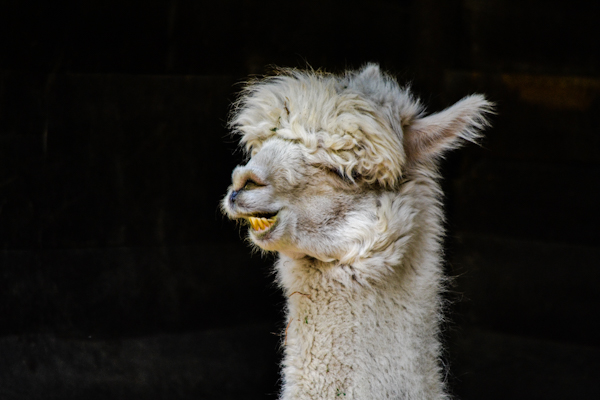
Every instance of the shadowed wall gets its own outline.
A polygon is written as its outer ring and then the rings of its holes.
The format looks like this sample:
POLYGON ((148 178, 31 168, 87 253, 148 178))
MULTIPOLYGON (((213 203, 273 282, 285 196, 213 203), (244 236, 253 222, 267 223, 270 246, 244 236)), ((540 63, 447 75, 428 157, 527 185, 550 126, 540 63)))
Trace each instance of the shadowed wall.
POLYGON ((598 298, 600 199, 600 67, 597 2, 478 0, 381 1, 342 7, 326 2, 277 2, 153 0, 142 3, 109 1, 5 2, 0 5, 0 349, 0 399, 119 399, 276 398, 279 356, 277 332, 282 331, 282 299, 270 276, 271 258, 251 255, 242 230, 221 216, 217 205, 230 181, 231 169, 243 159, 224 127, 229 106, 247 75, 265 73, 270 65, 324 68, 335 73, 373 60, 412 86, 433 112, 468 94, 481 91, 499 106, 481 147, 470 145, 450 155, 444 165, 448 236, 446 243, 449 274, 456 278, 448 296, 453 303, 445 330, 451 389, 461 399, 599 399, 600 351, 592 325, 600 305, 598 298))

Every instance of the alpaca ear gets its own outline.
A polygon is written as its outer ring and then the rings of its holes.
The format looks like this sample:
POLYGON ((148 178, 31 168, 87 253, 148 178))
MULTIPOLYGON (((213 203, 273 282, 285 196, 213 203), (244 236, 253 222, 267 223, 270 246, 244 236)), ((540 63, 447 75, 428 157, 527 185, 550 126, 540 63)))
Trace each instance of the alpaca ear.
POLYGON ((408 163, 411 164, 430 161, 434 161, 442 156, 449 150, 459 147, 464 140, 474 142, 481 136, 480 131, 489 125, 485 115, 493 112, 493 104, 480 95, 475 94, 464 98, 452 106, 438 113, 412 120, 410 124, 404 128, 404 145, 407 156, 408 163))
POLYGON ((362 68, 357 76, 358 81, 359 80, 364 80, 381 79, 382 74, 379 65, 374 63, 368 63, 362 68))
POLYGON ((385 78, 378 64, 372 63, 368 63, 355 74, 349 77, 349 86, 355 89, 357 89, 365 95, 371 95, 375 92, 377 92, 379 87, 385 78))

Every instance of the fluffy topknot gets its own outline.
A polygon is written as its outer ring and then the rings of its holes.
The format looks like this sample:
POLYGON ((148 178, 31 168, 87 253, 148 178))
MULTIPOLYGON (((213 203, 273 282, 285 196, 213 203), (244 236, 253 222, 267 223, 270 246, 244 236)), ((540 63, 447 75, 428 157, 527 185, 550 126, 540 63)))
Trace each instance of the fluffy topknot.
POLYGON ((421 115, 423 110, 419 101, 414 98, 408 89, 400 87, 395 79, 381 72, 378 65, 369 64, 359 70, 348 72, 344 75, 336 75, 310 70, 280 69, 277 74, 248 84, 242 92, 230 122, 230 127, 241 136, 240 143, 250 155, 255 154, 265 141, 276 138, 301 144, 306 150, 306 156, 310 163, 336 170, 350 179, 372 184, 376 183, 385 188, 394 188, 401 178, 406 160, 406 152, 403 146, 403 128, 421 115))

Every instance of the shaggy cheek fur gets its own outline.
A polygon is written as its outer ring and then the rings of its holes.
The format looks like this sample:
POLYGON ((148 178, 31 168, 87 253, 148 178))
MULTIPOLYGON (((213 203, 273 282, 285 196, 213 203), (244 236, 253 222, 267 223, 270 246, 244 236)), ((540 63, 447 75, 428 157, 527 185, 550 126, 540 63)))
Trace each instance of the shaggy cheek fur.
POLYGON ((329 192, 315 194, 307 190, 299 197, 302 201, 296 200, 294 206, 297 223, 294 227, 291 238, 297 252, 301 252, 323 261, 338 260, 347 253, 352 239, 347 233, 353 226, 364 225, 365 221, 362 221, 363 210, 370 207, 365 203, 372 203, 371 199, 365 194, 354 194, 329 192))

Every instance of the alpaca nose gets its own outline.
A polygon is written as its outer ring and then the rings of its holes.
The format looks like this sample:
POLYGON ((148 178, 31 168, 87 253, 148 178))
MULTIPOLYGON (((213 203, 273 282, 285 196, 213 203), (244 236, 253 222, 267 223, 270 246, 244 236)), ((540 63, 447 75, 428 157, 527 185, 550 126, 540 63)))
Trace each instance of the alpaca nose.
POLYGON ((237 190, 232 191, 232 192, 230 196, 230 202, 233 203, 234 203, 236 198, 240 191, 241 190, 237 190))

